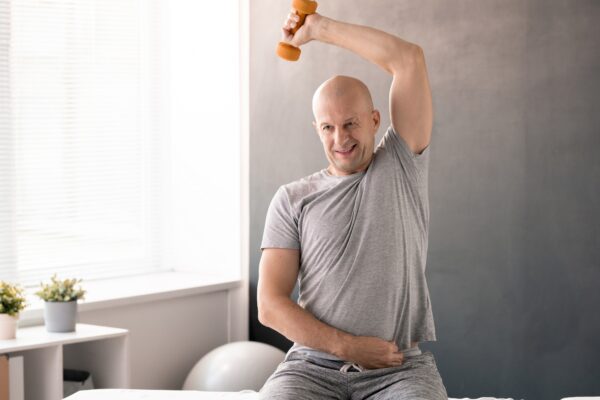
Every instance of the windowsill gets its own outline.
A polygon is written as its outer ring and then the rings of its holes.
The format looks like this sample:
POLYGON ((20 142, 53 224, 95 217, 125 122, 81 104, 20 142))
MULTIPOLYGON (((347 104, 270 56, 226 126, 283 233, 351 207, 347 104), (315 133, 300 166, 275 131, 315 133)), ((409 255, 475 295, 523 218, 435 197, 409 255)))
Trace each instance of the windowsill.
MULTIPOLYGON (((241 285, 240 277, 209 275, 191 272, 176 272, 172 271, 150 274, 99 280, 85 282, 83 286, 86 291, 85 300, 79 300, 78 307, 79 312, 143 303, 226 290, 236 288, 241 285)), ((44 302, 34 294, 36 288, 27 292, 28 307, 19 315, 19 326, 31 326, 43 323, 43 314, 44 302)))

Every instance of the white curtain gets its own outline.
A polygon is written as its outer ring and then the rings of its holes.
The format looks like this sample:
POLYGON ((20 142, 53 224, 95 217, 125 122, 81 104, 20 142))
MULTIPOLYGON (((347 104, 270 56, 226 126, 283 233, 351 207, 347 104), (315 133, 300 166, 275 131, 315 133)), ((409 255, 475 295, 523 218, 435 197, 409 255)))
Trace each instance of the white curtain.
POLYGON ((88 279, 132 274, 159 270, 161 265, 161 211, 164 197, 162 188, 168 161, 163 150, 168 144, 165 135, 161 135, 160 88, 160 40, 157 5, 152 0, 0 0, 0 279, 33 285, 55 273, 61 276, 88 279))

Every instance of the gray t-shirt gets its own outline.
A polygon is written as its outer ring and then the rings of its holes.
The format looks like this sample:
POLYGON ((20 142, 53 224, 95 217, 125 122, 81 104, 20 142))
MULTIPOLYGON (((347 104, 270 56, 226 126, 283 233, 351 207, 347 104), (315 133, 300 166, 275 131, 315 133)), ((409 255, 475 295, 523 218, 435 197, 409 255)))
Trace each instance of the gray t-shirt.
MULTIPOLYGON (((300 249, 299 292, 298 304, 324 323, 355 335, 372 336, 395 341, 400 350, 410 348, 411 342, 436 341, 435 329, 425 273, 428 239, 429 214, 428 185, 429 146, 419 155, 414 154, 403 140, 390 127, 377 147, 372 161, 367 170, 347 176, 333 176, 325 169, 279 188, 269 206, 261 248, 281 248, 300 249)), ((289 352, 302 351, 324 358, 339 360, 336 356, 295 343, 289 352)))

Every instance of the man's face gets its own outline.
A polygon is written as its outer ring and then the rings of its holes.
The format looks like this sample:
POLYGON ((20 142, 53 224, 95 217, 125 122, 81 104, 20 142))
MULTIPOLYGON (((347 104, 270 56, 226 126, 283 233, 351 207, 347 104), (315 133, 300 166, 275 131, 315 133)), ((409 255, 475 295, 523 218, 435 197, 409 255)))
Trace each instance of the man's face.
POLYGON ((375 136, 379 126, 380 116, 378 110, 372 110, 360 96, 351 94, 339 97, 325 97, 321 99, 315 108, 315 120, 314 125, 322 143, 327 157, 330 163, 329 170, 331 174, 340 176, 348 175, 365 170, 370 163, 373 155, 375 136))

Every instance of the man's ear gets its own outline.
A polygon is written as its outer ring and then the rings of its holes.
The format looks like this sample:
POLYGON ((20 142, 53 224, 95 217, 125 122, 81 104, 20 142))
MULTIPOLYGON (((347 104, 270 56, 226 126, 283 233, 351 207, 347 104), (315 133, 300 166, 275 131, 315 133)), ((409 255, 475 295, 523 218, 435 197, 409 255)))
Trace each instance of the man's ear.
POLYGON ((315 130, 315 131, 319 137, 320 138, 321 136, 319 130, 318 130, 316 121, 312 121, 312 124, 315 130))
POLYGON ((375 108, 372 112, 372 118, 374 126, 374 127, 376 133, 378 129, 380 124, 381 119, 380 112, 376 109, 375 108))

